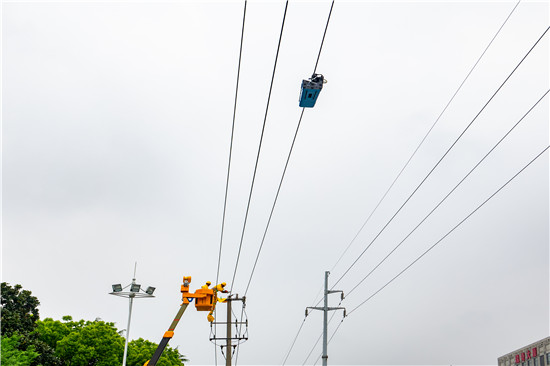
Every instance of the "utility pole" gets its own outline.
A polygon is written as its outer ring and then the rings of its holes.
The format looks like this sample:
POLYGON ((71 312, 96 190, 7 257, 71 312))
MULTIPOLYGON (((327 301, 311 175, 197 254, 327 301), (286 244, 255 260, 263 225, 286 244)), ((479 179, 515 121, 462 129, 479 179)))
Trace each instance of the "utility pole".
POLYGON ((247 340, 248 338, 247 334, 248 320, 242 321, 236 320, 238 319, 233 320, 232 315, 232 301, 242 301, 243 310, 246 302, 246 297, 239 297, 238 294, 228 296, 224 303, 227 305, 227 316, 225 322, 212 322, 214 333, 209 339, 218 345, 217 341, 226 341, 222 344, 220 346, 226 359, 226 366, 232 366, 232 359, 233 349, 240 343, 247 340), (217 337, 215 329, 217 324, 224 324, 226 327, 226 337, 217 337), (236 335, 232 335, 232 327, 239 328, 236 335), (244 335, 241 333, 240 328, 244 325, 245 330, 244 335), (223 351, 224 347, 226 349, 225 354, 223 351), (237 341, 234 346, 233 341, 237 341))
POLYGON ((328 279, 330 272, 326 270, 325 274, 324 291, 324 307, 307 307, 305 311, 306 318, 308 315, 308 309, 317 310, 323 311, 323 344, 322 365, 327 366, 328 356, 328 352, 327 348, 328 342, 328 312, 331 311, 340 309, 344 310, 344 318, 346 315, 346 309, 343 307, 328 307, 328 295, 332 293, 341 293, 341 300, 345 299, 343 291, 339 290, 329 290, 328 285, 328 279))
POLYGON ((226 358, 226 366, 231 366, 232 352, 232 342, 231 328, 232 330, 231 322, 232 318, 231 320, 232 315, 231 310, 232 300, 230 296, 229 296, 226 301, 227 301, 227 313, 226 334, 227 339, 226 344, 227 355, 226 358))

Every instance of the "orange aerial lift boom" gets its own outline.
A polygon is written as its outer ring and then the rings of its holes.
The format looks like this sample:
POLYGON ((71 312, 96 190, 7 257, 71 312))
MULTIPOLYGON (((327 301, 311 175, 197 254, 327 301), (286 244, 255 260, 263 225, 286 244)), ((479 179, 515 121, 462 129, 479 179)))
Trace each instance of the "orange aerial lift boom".
POLYGON ((209 322, 214 321, 213 312, 218 301, 222 302, 226 299, 218 299, 217 294, 219 292, 226 293, 229 291, 225 290, 226 283, 221 283, 209 289, 210 282, 208 282, 199 289, 192 293, 189 292, 189 287, 191 280, 191 276, 184 276, 181 288, 183 302, 174 319, 163 337, 151 359, 145 363, 145 366, 156 366, 157 363, 169 341, 174 336, 174 331, 178 323, 190 302, 192 302, 194 298, 197 311, 209 311, 207 318, 209 322))

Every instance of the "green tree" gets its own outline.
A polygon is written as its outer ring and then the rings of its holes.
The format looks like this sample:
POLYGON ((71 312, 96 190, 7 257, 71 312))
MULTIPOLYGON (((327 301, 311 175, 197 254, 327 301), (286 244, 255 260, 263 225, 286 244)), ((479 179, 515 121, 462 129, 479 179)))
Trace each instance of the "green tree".
POLYGON ((15 331, 21 335, 25 335, 31 333, 35 327, 35 323, 39 318, 39 312, 37 308, 40 304, 39 300, 32 295, 31 291, 23 290, 21 285, 17 284, 12 287, 7 282, 1 282, 1 290, 0 301, 1 309, 1 335, 11 336, 15 331))
POLYGON ((19 349, 21 338, 21 336, 14 332, 10 337, 3 335, 1 337, 1 364, 4 366, 29 366, 33 360, 39 356, 38 352, 35 351, 33 346, 29 346, 26 350, 19 349))
POLYGON ((101 321, 82 321, 77 322, 69 321, 65 323, 70 332, 66 334, 66 329, 58 324, 49 323, 59 330, 61 334, 53 334, 54 332, 46 336, 47 342, 51 342, 56 341, 56 355, 66 364, 73 366, 109 366, 116 365, 122 362, 124 342, 124 338, 118 334, 117 330, 112 323, 101 321))
POLYGON ((34 362, 38 365, 53 366, 63 365, 63 361, 55 354, 58 342, 70 334, 74 329, 83 327, 85 323, 84 320, 77 322, 73 322, 70 316, 63 316, 63 322, 49 318, 42 320, 36 321, 36 328, 34 334, 38 339, 33 343, 37 346, 37 350, 40 354, 40 357, 34 362))
POLYGON ((87 322, 82 320, 75 322, 71 316, 63 316, 63 322, 58 320, 54 320, 51 318, 47 318, 37 321, 35 333, 39 334, 39 339, 50 347, 56 349, 59 341, 66 337, 72 332, 79 331, 86 326, 87 322))
POLYGON ((32 358, 26 365, 60 366, 60 360, 54 354, 54 348, 50 347, 39 339, 40 338, 36 330, 37 321, 39 321, 39 314, 38 307, 40 303, 38 299, 32 295, 31 291, 25 290, 18 284, 12 287, 7 282, 2 282, 0 299, 1 309, 1 331, 2 337, 10 337, 16 334, 18 351, 25 353, 27 351, 31 354, 37 354, 37 356, 32 358))
MULTIPOLYGON (((130 341, 128 347, 127 366, 143 366, 153 355, 158 346, 157 344, 141 338, 130 341)), ((180 354, 178 348, 174 349, 168 346, 167 346, 164 351, 157 364, 159 366, 183 366, 185 361, 189 361, 184 356, 180 354)))

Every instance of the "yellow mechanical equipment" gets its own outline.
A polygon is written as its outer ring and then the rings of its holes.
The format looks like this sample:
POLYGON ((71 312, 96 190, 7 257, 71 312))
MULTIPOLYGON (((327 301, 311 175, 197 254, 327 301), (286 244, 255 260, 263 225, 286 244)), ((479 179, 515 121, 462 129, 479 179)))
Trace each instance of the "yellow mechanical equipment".
POLYGON ((179 310, 169 328, 164 334, 163 338, 150 361, 146 362, 144 366, 155 366, 167 345, 169 341, 174 335, 174 331, 180 319, 190 302, 192 302, 195 298, 195 307, 197 311, 209 311, 207 318, 210 323, 214 321, 213 313, 215 309, 217 302, 223 302, 227 299, 218 298, 217 296, 218 292, 227 293, 225 289, 226 283, 224 282, 213 287, 214 288, 208 288, 211 284, 209 281, 199 289, 198 289, 193 293, 190 292, 189 287, 191 280, 191 276, 184 276, 181 290, 183 303, 181 305, 179 310))

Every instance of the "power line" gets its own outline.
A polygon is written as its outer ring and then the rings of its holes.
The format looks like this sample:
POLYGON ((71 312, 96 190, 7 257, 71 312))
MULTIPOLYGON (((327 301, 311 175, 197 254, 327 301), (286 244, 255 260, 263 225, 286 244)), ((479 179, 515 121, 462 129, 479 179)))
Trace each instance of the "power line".
POLYGON ((316 71, 320 57, 324 42, 327 31, 331 16, 334 4, 334 0, 333 0, 331 4, 331 5, 328 17, 323 35, 320 47, 317 58, 313 73, 314 75, 316 72, 316 71))
MULTIPOLYGON (((347 315, 349 316, 359 308, 370 300, 381 291, 411 267, 430 251, 442 241, 477 211, 505 187, 514 179, 524 171, 528 167, 550 148, 550 146, 547 146, 528 163, 495 192, 455 226, 448 232, 417 258, 410 264, 379 289, 365 300, 358 305, 350 311, 347 315)), ((340 327, 341 323, 340 323, 331 336, 331 340, 332 339, 340 327)))
MULTIPOLYGON (((263 235, 255 260, 252 271, 247 284, 245 292, 245 296, 246 296, 259 259, 271 221, 272 217, 279 195, 282 186, 289 162, 291 157, 302 119, 304 114, 305 108, 302 109, 295 132, 285 165, 279 184, 277 191, 270 213, 263 235)), ((327 20, 324 32, 317 59, 314 71, 315 74, 316 69, 319 59, 330 20, 334 3, 334 0, 333 0, 331 6, 327 20)))
POLYGON ((247 284, 245 292, 245 297, 247 293, 254 273, 257 265, 260 254, 264 244, 266 235, 269 227, 278 198, 291 156, 293 149, 298 133, 303 116, 305 108, 302 109, 298 123, 288 155, 282 175, 279 184, 273 204, 270 213, 266 227, 263 234, 259 249, 256 256, 252 271, 247 284))
POLYGON ((220 238, 219 253, 217 267, 216 280, 215 284, 217 284, 219 279, 219 275, 221 259, 223 238, 227 203, 228 191, 231 163, 233 143, 235 123, 237 104, 238 90, 240 77, 240 73, 242 54, 245 24, 247 3, 247 0, 245 0, 244 5, 242 25, 240 45, 239 54, 237 75, 235 92, 233 114, 231 134, 229 154, 228 162, 227 175, 225 189, 224 204, 220 238))
POLYGON ((307 318, 308 317, 304 317, 304 318, 292 343, 289 350, 286 355, 282 363, 282 366, 284 366, 295 344, 302 329, 304 325, 307 318))
POLYGON ((373 215, 377 210, 395 184, 425 141, 439 121, 463 86, 488 50, 522 0, 519 0, 515 5, 490 41, 487 45, 482 53, 467 74, 441 112, 406 162, 376 205, 355 235, 338 259, 331 270, 332 272, 338 264, 362 231, 373 215))
MULTIPOLYGON (((262 238, 254 263, 245 291, 245 296, 246 296, 252 280, 265 240, 280 192, 289 163, 304 114, 305 108, 302 108, 295 132, 284 167, 276 194, 270 213, 262 238)), ((334 4, 334 0, 333 0, 330 8, 321 43, 315 65, 313 74, 315 74, 323 47, 325 38, 330 20, 334 4)), ((306 318, 305 317, 284 360, 283 365, 285 364, 287 359, 291 352, 305 322, 306 318)), ((237 346, 237 354, 238 350, 239 346, 237 346)), ((285 15, 286 13, 286 7, 285 9, 285 15)))
POLYGON ((348 313, 348 317, 350 315, 367 302, 391 283, 400 276, 417 262, 442 241, 476 212, 505 187, 548 150, 550 146, 547 146, 539 153, 528 163, 497 190, 462 220, 443 236, 411 263, 384 285, 369 297, 354 308, 348 313))
POLYGON ((537 101, 509 130, 481 159, 454 187, 413 229, 405 236, 397 246, 393 248, 391 252, 384 257, 364 278, 349 291, 345 292, 348 296, 356 289, 390 256, 410 237, 441 204, 458 188, 470 175, 501 143, 524 119, 539 103, 550 91, 549 88, 537 101))
MULTIPOLYGON (((227 204, 228 190, 231 166, 233 144, 235 124, 237 105, 238 91, 239 85, 241 64, 243 44, 245 25, 246 16, 247 0, 245 0, 244 4, 242 25, 241 34, 239 53, 238 65, 236 82, 233 113, 231 133, 229 154, 224 198, 224 202, 222 220, 220 238, 219 251, 215 285, 218 284, 221 260, 223 240, 227 204)), ((217 347, 214 343, 215 365, 217 366, 217 347)))
POLYGON ((520 61, 502 83, 485 104, 472 120, 455 140, 452 144, 420 183, 414 190, 400 207, 361 253, 336 282, 334 283, 332 288, 334 288, 359 260, 397 215, 409 201, 428 178, 457 143, 476 120, 479 116, 519 67, 540 41, 546 34, 550 28, 548 26, 543 33, 520 61))
MULTIPOLYGON (((336 267, 369 221, 395 184, 425 141, 431 132, 437 124, 463 86, 475 69, 501 31, 522 0, 518 0, 515 5, 499 28, 476 61, 449 100, 434 122, 406 162, 376 205, 355 235, 333 266, 331 272, 336 267)), ((287 355, 283 364, 284 365, 293 346, 294 345, 302 327, 301 326, 298 332, 287 355)), ((322 291, 322 286, 315 298, 316 299, 322 291)), ((338 327, 331 337, 332 338, 340 326, 341 322, 338 327)), ((322 299, 317 302, 316 307, 322 299)), ((333 0, 330 12, 332 11, 333 0)), ((317 63, 316 62, 315 71, 317 67, 317 63)), ((320 49, 319 54, 320 56, 321 51, 320 49)), ((323 36, 323 42, 325 36, 323 36)), ((319 55, 317 61, 318 63, 319 55)), ((323 43, 322 41, 321 48, 323 43)))
MULTIPOLYGON (((329 345, 335 335, 342 324, 345 318, 342 318, 340 322, 333 332, 331 336, 328 341, 328 343, 329 345)), ((319 360, 322 356, 322 354, 320 354, 316 360, 314 364, 315 366, 319 360)))
POLYGON ((231 283, 231 288, 230 292, 232 292, 234 282, 238 266, 247 221, 251 200, 258 165, 261 149, 265 128, 269 107, 270 100, 273 86, 276 69, 280 48, 284 27, 287 12, 288 4, 288 0, 287 0, 285 6, 278 44, 276 54, 272 75, 269 91, 260 139, 257 154, 254 170, 251 186, 248 199, 244 222, 239 245, 238 253, 234 271, 231 283))
MULTIPOLYGON (((310 351, 308 355, 304 361, 302 365, 303 366, 304 366, 311 355, 315 349, 317 345, 322 337, 323 333, 321 333, 314 345, 310 351)), ((328 322, 329 325, 332 321, 336 313, 337 312, 333 312, 328 322)), ((342 303, 340 301, 340 303, 338 306, 342 303)))
MULTIPOLYGON (((420 142, 406 162, 376 205, 362 225, 356 234, 342 253, 330 271, 333 271, 359 235, 388 194, 402 174, 434 128, 464 85, 490 47, 518 6, 521 0, 518 0, 517 2, 506 18, 492 38, 476 61, 460 84, 434 122, 420 142)), ((335 330, 330 339, 334 336, 344 319, 335 330)), ((319 292, 322 292, 322 287, 319 292)), ((294 344, 296 340, 292 343, 294 344)))

